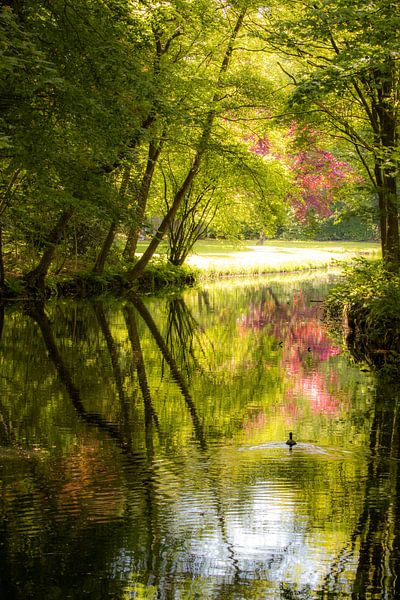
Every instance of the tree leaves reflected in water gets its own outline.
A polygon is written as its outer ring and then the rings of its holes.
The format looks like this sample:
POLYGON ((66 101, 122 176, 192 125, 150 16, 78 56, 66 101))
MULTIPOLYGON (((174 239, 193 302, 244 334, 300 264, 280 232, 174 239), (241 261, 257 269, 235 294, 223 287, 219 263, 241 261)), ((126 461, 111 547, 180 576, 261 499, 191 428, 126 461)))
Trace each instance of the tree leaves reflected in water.
POLYGON ((318 308, 309 304, 315 293, 291 291, 291 304, 280 288, 241 289, 230 306, 225 296, 191 294, 165 301, 133 297, 121 303, 108 302, 39 304, 0 312, 1 345, 0 472, 2 483, 0 541, 0 591, 5 598, 172 598, 262 598, 302 599, 399 597, 400 489, 399 386, 360 373, 335 351, 318 320, 318 308), (318 426, 324 453, 306 455, 300 446, 289 454, 287 448, 257 449, 258 440, 275 441, 274 430, 286 440, 291 401, 298 407, 297 440, 318 426), (324 411, 312 404, 306 414, 307 389, 298 385, 316 371, 336 403, 333 411, 326 400, 324 411))

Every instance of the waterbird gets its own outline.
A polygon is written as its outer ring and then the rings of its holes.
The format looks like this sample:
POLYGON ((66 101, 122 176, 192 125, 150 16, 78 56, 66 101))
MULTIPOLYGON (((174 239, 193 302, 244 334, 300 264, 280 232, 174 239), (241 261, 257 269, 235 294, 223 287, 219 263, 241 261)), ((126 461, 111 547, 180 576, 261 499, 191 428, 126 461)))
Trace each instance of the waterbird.
POLYGON ((286 442, 287 445, 292 449, 293 446, 296 445, 296 441, 293 440, 293 433, 291 432, 289 432, 289 438, 286 442))

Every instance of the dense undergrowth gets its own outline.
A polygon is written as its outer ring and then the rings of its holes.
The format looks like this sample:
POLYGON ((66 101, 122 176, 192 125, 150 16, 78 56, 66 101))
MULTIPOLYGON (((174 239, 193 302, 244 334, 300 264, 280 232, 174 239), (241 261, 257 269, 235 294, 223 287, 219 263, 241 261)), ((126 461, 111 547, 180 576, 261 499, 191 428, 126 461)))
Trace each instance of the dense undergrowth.
POLYGON ((328 320, 332 322, 343 321, 347 331, 347 346, 355 359, 365 361, 370 365, 378 369, 397 372, 400 368, 400 275, 387 272, 383 266, 382 261, 368 261, 364 259, 357 259, 353 264, 344 267, 343 280, 331 290, 326 302, 326 312, 328 320))
POLYGON ((33 287, 28 284, 20 277, 12 277, 6 278, 4 284, 0 290, 0 299, 9 300, 30 298, 70 297, 85 298, 97 296, 104 294, 121 295, 129 291, 133 290, 143 294, 181 289, 189 285, 195 284, 197 279, 197 273, 195 269, 184 266, 175 266, 162 260, 151 263, 143 274, 133 282, 128 280, 124 272, 110 271, 106 272, 102 275, 97 275, 91 272, 78 273, 67 276, 49 276, 42 288, 33 287))

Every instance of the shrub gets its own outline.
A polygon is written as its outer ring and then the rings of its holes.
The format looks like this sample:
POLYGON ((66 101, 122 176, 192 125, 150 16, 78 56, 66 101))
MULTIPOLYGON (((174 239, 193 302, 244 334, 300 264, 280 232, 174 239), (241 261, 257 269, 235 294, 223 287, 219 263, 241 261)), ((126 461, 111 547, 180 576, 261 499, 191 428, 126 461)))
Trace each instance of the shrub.
POLYGON ((344 280, 330 291, 326 304, 326 312, 328 319, 346 318, 349 329, 347 343, 351 352, 356 359, 362 359, 378 368, 387 367, 399 369, 400 347, 400 276, 386 271, 381 261, 370 262, 365 259, 358 259, 350 266, 344 267, 344 280))

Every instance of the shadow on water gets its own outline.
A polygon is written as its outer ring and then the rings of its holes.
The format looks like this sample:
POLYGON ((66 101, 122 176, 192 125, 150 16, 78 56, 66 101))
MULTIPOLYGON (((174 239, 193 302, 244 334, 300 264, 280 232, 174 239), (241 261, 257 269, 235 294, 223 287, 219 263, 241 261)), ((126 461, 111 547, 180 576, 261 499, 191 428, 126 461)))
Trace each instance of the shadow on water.
POLYGON ((324 591, 332 593, 340 589, 340 579, 348 565, 357 557, 353 588, 351 598, 357 599, 366 598, 384 598, 395 599, 400 597, 400 507, 400 425, 399 418, 400 396, 400 385, 377 377, 375 397, 375 412, 370 434, 369 447, 365 450, 369 453, 368 472, 365 484, 363 507, 349 541, 337 558, 325 580, 324 591))
MULTIPOLYGON (((192 374, 205 372, 204 364, 219 346, 211 338, 202 345, 203 327, 182 298, 169 301, 164 335, 149 305, 139 298, 132 298, 123 305, 117 329, 110 321, 111 311, 100 300, 91 304, 83 327, 66 309, 65 320, 79 343, 86 343, 92 327, 101 352, 93 369, 89 360, 77 377, 74 356, 68 354, 68 343, 60 348, 59 331, 42 305, 28 306, 26 313, 40 335, 32 349, 43 363, 43 378, 57 377, 58 391, 71 407, 71 414, 64 405, 56 419, 64 437, 57 455, 24 448, 30 435, 40 437, 38 421, 28 435, 18 421, 26 404, 22 393, 19 413, 0 399, 0 442, 8 462, 0 460, 2 481, 0 543, 0 593, 7 600, 67 598, 123 599, 128 598, 264 598, 305 599, 400 597, 400 473, 399 385, 376 379, 372 422, 365 450, 365 475, 358 483, 361 507, 349 534, 317 585, 285 580, 284 569, 298 531, 268 554, 254 555, 243 546, 248 535, 258 533, 249 510, 251 493, 269 494, 267 475, 272 473, 289 488, 287 477, 293 477, 290 493, 312 469, 312 459, 324 461, 331 457, 331 449, 299 440, 291 456, 300 458, 305 472, 282 470, 266 462, 261 453, 290 452, 282 441, 238 447, 240 459, 225 463, 218 455, 197 396, 193 395, 192 374), (163 404, 158 397, 152 374, 156 358, 162 363, 161 378, 169 374, 178 391, 193 438, 178 457, 168 455, 171 437, 166 424, 175 396, 163 404), (84 378, 97 372, 98 381, 111 389, 109 401, 95 403, 84 378), (196 535, 204 536, 209 575, 195 556, 196 535), (272 584, 272 573, 282 573, 281 582, 272 584), (86 450, 71 451, 80 438, 86 450), (245 463, 254 450, 260 462, 245 463), (201 506, 198 499, 207 493, 207 504, 201 506), (215 514, 215 530, 206 516, 215 514), (179 522, 180 517, 187 518, 188 531, 179 522), (221 540, 220 556, 216 555, 217 537, 221 540), (69 473, 73 466, 78 470, 75 480, 69 473), (72 424, 75 418, 79 423, 76 434, 72 424)), ((258 312, 253 314, 251 326, 256 327, 273 324, 278 313, 293 338, 296 326, 287 304, 282 303, 270 287, 263 288, 258 312)), ((254 346, 257 359, 254 375, 257 387, 264 374, 258 361, 266 341, 261 336, 254 346)), ((215 315, 209 295, 198 297, 200 314, 215 315)), ((0 333, 5 331, 6 317, 0 307, 0 333)), ((42 418, 52 410, 52 403, 42 405, 42 418)), ((284 496, 265 509, 273 513, 284 496)), ((268 351, 276 353, 277 334, 275 342, 268 351)), ((58 317, 61 322, 65 315, 60 307, 58 317)), ((288 495, 288 505, 295 500, 288 495)))

